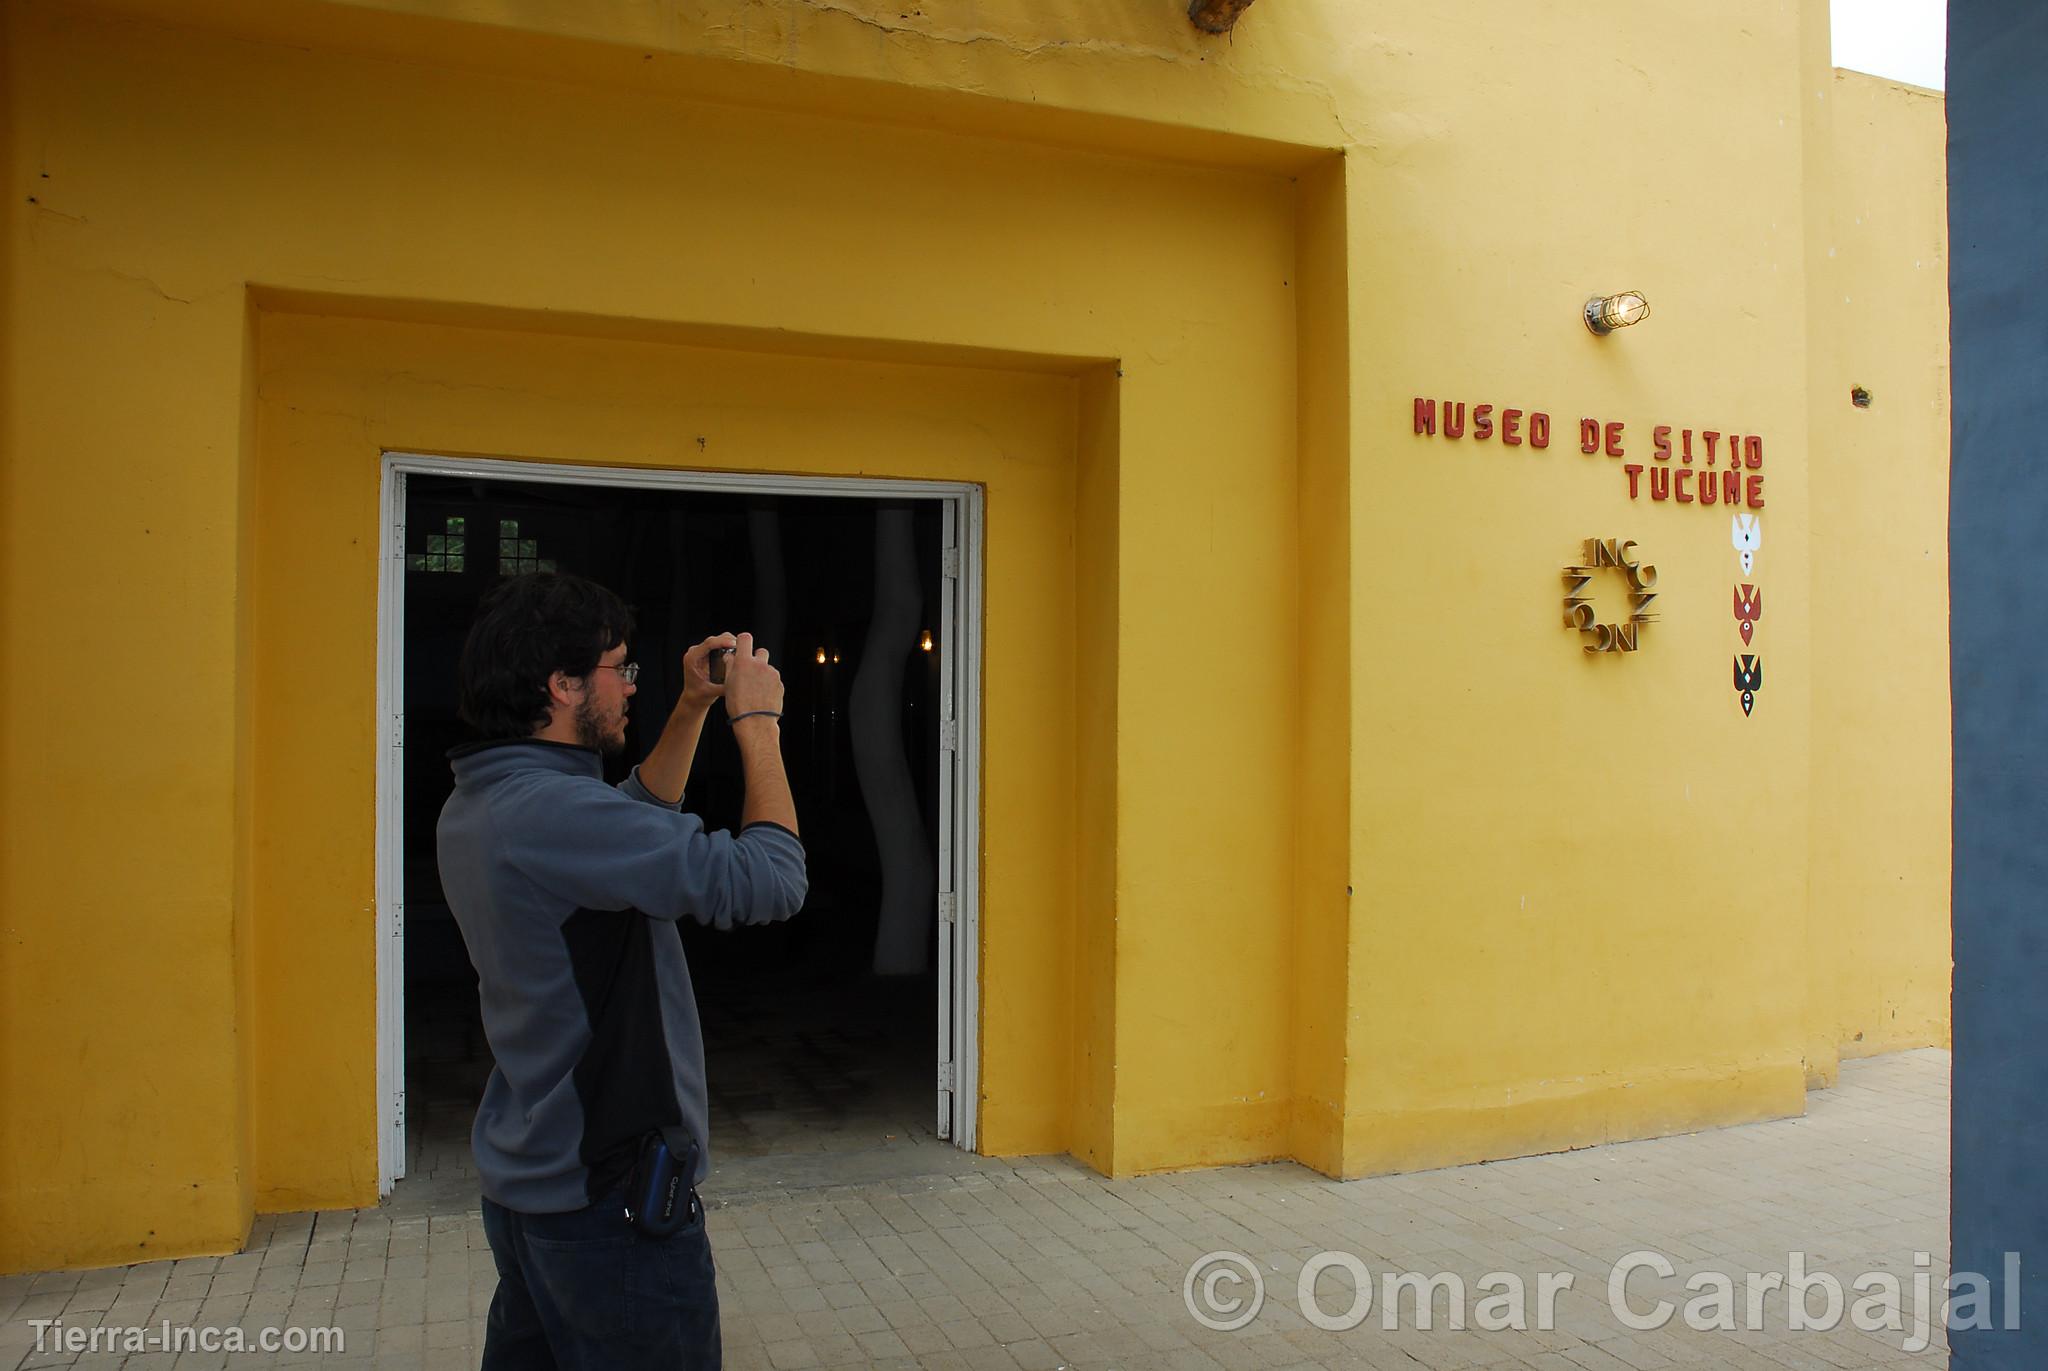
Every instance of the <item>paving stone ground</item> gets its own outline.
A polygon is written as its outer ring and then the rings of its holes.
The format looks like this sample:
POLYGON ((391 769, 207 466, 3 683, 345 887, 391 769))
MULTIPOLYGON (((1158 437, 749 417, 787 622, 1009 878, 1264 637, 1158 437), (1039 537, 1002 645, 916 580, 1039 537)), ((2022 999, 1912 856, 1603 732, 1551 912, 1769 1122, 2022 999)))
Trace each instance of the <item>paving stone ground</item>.
MULTIPOLYGON (((769 1158, 706 1189, 723 1301, 727 1366, 743 1371, 858 1366, 1037 1371, 1041 1368, 1496 1368, 1500 1371, 1652 1371, 1671 1366, 1807 1371, 1946 1365, 1939 1329, 1926 1352, 1903 1351, 1909 1332, 1795 1331, 1783 1292, 1763 1295, 1759 1330, 1629 1329, 1609 1309, 1608 1274, 1622 1255, 1646 1249, 1670 1260, 1673 1278, 1642 1272, 1630 1286, 1641 1309, 1703 1270, 1728 1272, 1736 1284, 1735 1319, 1746 1321, 1745 1274, 1787 1272, 1795 1253, 1848 1286, 1864 1273, 1891 1272, 1910 1299, 1916 1275, 1938 1292, 1947 1275, 1949 1054, 1925 1050, 1845 1064, 1838 1088, 1811 1094, 1806 1117, 1500 1163, 1341 1184, 1286 1163, 1111 1182, 1064 1158, 1003 1163, 931 1148, 867 1172, 856 1158, 827 1159, 778 1178, 769 1158), (1493 1271, 1521 1276, 1534 1322, 1538 1273, 1572 1273, 1550 1330, 1506 1331, 1446 1328, 1454 1291, 1441 1282, 1428 1331, 1405 1296, 1396 1328, 1382 1326, 1381 1276, 1401 1271, 1463 1278, 1467 1324, 1488 1311, 1479 1279, 1493 1271), (1241 1254, 1255 1266, 1267 1293, 1257 1316, 1237 1331, 1212 1331, 1195 1320, 1183 1291, 1191 1263, 1216 1250, 1241 1254), (1364 1325, 1336 1332, 1310 1324, 1296 1289, 1303 1263, 1327 1250, 1363 1261, 1376 1299, 1364 1325), (954 1157, 954 1174, 932 1174, 927 1158, 954 1157)), ((0 1371, 43 1366, 212 1368, 281 1365, 412 1368, 475 1367, 495 1275, 473 1203, 456 1190, 360 1211, 263 1217, 240 1255, 0 1279, 0 1371), (80 1327, 339 1328, 345 1350, 318 1354, 36 1352, 33 1319, 80 1327)), ((1339 1316, 1353 1303, 1350 1276, 1323 1274, 1316 1307, 1339 1316)), ((1226 1308, 1252 1289, 1239 1273, 1193 1284, 1226 1308)))

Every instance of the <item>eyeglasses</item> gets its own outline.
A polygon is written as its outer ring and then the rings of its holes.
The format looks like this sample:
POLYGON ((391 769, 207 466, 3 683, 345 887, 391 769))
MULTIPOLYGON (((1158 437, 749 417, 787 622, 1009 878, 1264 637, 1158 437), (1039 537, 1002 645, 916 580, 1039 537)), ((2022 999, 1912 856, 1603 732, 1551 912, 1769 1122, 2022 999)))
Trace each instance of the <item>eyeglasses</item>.
POLYGON ((610 669, 618 672, 624 684, 629 685, 634 685, 640 672, 640 665, 636 662, 628 662, 620 665, 597 664, 598 669, 610 669))

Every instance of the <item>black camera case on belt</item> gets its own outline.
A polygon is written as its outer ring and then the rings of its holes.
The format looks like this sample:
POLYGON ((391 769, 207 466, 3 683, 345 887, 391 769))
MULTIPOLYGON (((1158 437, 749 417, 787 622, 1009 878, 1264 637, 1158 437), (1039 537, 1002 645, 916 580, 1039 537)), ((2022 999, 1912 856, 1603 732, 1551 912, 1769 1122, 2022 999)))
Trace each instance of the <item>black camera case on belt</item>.
POLYGON ((672 1151, 663 1135, 657 1130, 643 1140, 636 1160, 627 1177, 624 1214, 631 1226, 652 1237, 668 1237, 689 1224, 697 1213, 698 1201, 692 1184, 698 1157, 697 1145, 693 1139, 680 1157, 672 1151))

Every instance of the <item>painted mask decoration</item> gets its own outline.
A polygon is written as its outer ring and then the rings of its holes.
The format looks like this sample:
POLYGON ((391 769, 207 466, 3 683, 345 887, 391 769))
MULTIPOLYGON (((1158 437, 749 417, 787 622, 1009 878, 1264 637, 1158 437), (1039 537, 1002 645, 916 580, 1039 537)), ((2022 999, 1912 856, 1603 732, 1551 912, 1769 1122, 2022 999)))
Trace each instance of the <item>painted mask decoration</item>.
POLYGON ((1746 647, 1751 643, 1756 622, 1760 617, 1762 610, 1760 588, 1744 583, 1734 588, 1733 612, 1739 623, 1739 633, 1746 647))
POLYGON ((1755 694, 1762 688, 1762 673, 1760 656, 1753 654, 1740 654, 1733 661, 1733 680, 1735 689, 1740 692, 1740 703, 1746 717, 1750 715, 1755 701, 1755 694))
POLYGON ((1755 514, 1736 514, 1732 519, 1731 534, 1732 545, 1739 554, 1743 573, 1747 575, 1753 572, 1755 555, 1761 544, 1760 520, 1755 514))

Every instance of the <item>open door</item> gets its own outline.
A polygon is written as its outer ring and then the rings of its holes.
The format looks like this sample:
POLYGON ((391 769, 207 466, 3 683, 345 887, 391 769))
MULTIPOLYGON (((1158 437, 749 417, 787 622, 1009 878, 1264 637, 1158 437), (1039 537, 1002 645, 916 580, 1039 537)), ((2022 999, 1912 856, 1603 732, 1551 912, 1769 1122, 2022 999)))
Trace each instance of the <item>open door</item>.
POLYGON ((979 933, 978 914, 979 795, 980 567, 983 510, 978 489, 943 501, 938 651, 939 740, 938 869, 938 1136, 968 1150, 976 1149, 978 1126, 979 933))
POLYGON ((939 696, 937 899, 937 1058, 938 1064, 937 1137, 952 1140, 959 1084, 957 1063, 955 970, 959 909, 954 860, 954 803, 958 738, 955 626, 957 619, 960 559, 958 501, 944 501, 942 516, 942 567, 937 639, 939 696))
MULTIPOLYGON (((379 1160, 383 1193, 427 1157, 453 1153, 437 1121, 453 1116, 440 1087, 456 1068, 430 1052, 433 1000, 408 991, 441 909, 431 866, 433 820, 447 789, 442 701, 425 699, 420 682, 450 683, 472 600, 499 575, 562 566, 621 586, 643 606, 642 641, 705 629, 671 620, 679 603, 691 613, 722 613, 704 587, 749 594, 745 577, 718 576, 687 584, 694 599, 677 602, 642 563, 672 566, 677 547, 724 567, 746 541, 749 512, 765 498, 806 525, 797 543, 818 559, 853 565, 863 552, 831 541, 872 525, 857 514, 870 500, 917 500, 933 519, 919 536, 926 559, 936 531, 941 574, 924 582, 932 654, 905 706, 922 725, 922 776, 936 780, 928 817, 937 866, 931 1001, 902 1007, 892 1047, 913 1050, 923 1064, 863 1048, 858 1059, 883 1074, 902 1064, 901 1094, 862 1086, 850 1115, 863 1128, 884 1114, 963 1149, 975 1146, 976 1059, 978 770, 974 754, 978 717, 980 489, 968 486, 838 478, 757 478, 558 467, 535 463, 390 455, 386 459, 379 699, 379 1160), (470 598, 460 615, 440 605, 460 584, 470 598), (921 1049, 918 1017, 937 1030, 933 1056, 921 1049), (431 1058, 436 1071, 410 1082, 407 1069, 431 1058), (633 536, 594 537, 592 529, 628 530, 633 536)), ((778 1094, 780 1077, 738 1072, 712 1108, 763 1127, 726 1133, 769 1155, 782 1144, 782 1105, 844 1107, 838 1096, 810 1095, 819 1079, 859 1082, 859 1072, 817 1072, 798 1059, 787 1075, 797 1086, 778 1094)), ((793 924, 758 932, 757 942, 705 932, 732 945, 728 991, 747 991, 749 966, 806 966, 832 951, 823 919, 809 933, 793 924)), ((795 781, 807 765, 829 799, 841 735, 812 729, 786 739, 795 781)), ((821 665, 813 678, 807 648, 801 676, 785 650, 785 684, 812 692, 811 717, 836 719, 838 674, 821 665)), ((697 801, 713 811, 739 794, 707 749, 691 782, 697 801)), ((809 1035, 799 1023, 783 1035, 829 1057, 842 1020, 867 1032, 880 1020, 852 1015, 809 1035)), ((859 580, 834 573, 823 580, 861 610, 869 603, 859 580)), ((803 642, 858 641, 856 634, 790 623, 803 642)), ((727 1045, 735 1053, 782 1050, 781 1040, 758 1034, 727 1045)), ((661 698, 659 672, 652 666, 642 688, 650 702, 661 698)), ((834 830, 826 823, 814 840, 826 860, 834 830)), ((883 1123, 869 1132, 911 1139, 915 1133, 883 1123)), ((844 851, 837 851, 841 881, 852 880, 844 851)), ((655 664, 675 654, 646 642, 655 664)), ((474 1090, 464 1083, 462 1107, 473 1110, 474 1090)), ((817 607, 820 577, 802 600, 817 607)), ((841 814, 839 832, 853 833, 851 816, 841 814)))

